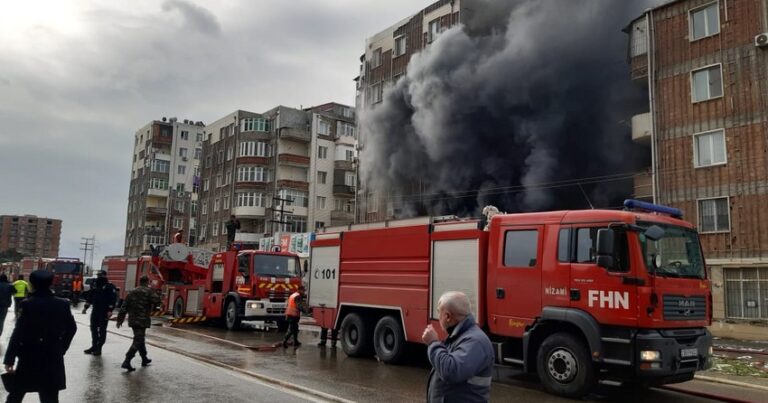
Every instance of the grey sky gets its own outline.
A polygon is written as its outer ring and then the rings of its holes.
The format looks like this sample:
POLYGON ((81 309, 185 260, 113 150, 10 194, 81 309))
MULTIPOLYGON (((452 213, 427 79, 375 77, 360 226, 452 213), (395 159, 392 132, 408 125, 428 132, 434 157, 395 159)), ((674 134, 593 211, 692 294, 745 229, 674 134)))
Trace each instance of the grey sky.
POLYGON ((366 38, 432 2, 428 0, 358 0, 162 1, 136 0, 128 2, 72 0, 9 2, 0 14, 0 214, 32 214, 63 219, 61 256, 83 256, 79 249, 80 236, 97 236, 97 247, 94 263, 98 268, 102 255, 122 254, 133 133, 150 120, 170 116, 210 122, 236 109, 262 111, 276 105, 307 106, 332 101, 354 105, 354 82, 366 38))

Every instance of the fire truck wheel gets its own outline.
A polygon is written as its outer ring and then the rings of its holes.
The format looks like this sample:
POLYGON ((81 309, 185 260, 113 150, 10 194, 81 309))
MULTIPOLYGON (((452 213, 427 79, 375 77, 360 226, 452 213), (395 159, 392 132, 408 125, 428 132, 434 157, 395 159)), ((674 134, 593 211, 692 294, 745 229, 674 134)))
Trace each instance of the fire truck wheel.
POLYGON ((343 320, 341 326, 341 343, 343 351, 349 356, 356 357, 362 357, 370 355, 371 349, 371 345, 370 328, 362 318, 356 313, 349 313, 343 320))
POLYGON ((544 387, 549 392, 561 396, 572 398, 579 398, 588 394, 596 383, 595 371, 587 348, 579 338, 569 333, 556 333, 546 338, 539 348, 537 356, 537 369, 538 375, 544 387))
POLYGON ((183 316, 184 310, 183 302, 182 298, 177 298, 175 301, 173 309, 173 314, 174 318, 180 318, 183 316))
POLYGON ((228 302, 225 314, 225 324, 228 330, 238 330, 241 323, 241 319, 238 315, 237 302, 233 299, 228 302))
POLYGON ((377 324, 374 331, 374 345, 375 351, 380 360, 386 363, 396 363, 400 361, 405 350, 405 341, 402 327, 397 319, 391 316, 384 316, 377 324))

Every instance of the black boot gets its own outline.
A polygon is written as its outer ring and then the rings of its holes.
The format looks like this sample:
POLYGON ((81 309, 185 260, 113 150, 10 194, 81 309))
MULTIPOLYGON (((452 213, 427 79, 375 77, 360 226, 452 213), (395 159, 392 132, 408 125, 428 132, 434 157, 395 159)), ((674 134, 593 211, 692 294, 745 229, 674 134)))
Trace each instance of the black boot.
POLYGON ((92 347, 83 351, 85 352, 83 353, 88 354, 93 354, 94 350, 95 350, 94 347, 92 347))
POLYGON ((131 366, 130 359, 126 358, 120 367, 127 370, 127 372, 131 372, 136 370, 135 368, 131 366))
POLYGON ((92 349, 94 350, 90 353, 95 356, 100 356, 102 353, 100 348, 96 349, 92 349))
POLYGON ((152 360, 145 356, 141 358, 141 365, 142 367, 146 367, 149 366, 152 361, 152 360))

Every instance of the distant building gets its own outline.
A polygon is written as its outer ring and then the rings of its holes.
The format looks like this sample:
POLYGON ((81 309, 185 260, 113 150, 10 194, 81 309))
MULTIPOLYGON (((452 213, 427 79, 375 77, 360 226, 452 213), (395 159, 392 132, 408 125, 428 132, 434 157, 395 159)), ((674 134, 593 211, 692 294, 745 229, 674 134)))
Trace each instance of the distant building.
MULTIPOLYGON (((751 321, 768 322, 768 112, 768 2, 760 0, 718 1, 702 0, 679 0, 667 2, 648 11, 627 26, 632 79, 649 90, 649 112, 632 118, 633 140, 648 145, 648 173, 637 178, 635 189, 636 196, 684 209, 687 219, 698 227, 713 286, 713 314, 716 321, 712 332, 727 332, 751 321)), ((744 328, 738 337, 765 337, 765 328, 744 328)))
POLYGON ((196 225, 195 220, 200 179, 199 167, 201 158, 204 127, 204 123, 185 120, 179 122, 176 118, 164 119, 149 122, 135 133, 135 138, 127 214, 127 221, 124 254, 129 255, 137 255, 149 249, 149 244, 169 244, 172 240, 172 236, 180 229, 184 230, 184 242, 193 246, 196 242, 196 225))
MULTIPOLYGON (((367 39, 365 45, 365 52, 360 58, 360 74, 356 79, 356 106, 359 111, 375 107, 383 101, 383 91, 394 83, 405 74, 412 56, 429 46, 441 32, 464 21, 470 16, 474 0, 440 0, 367 39)), ((361 201, 358 218, 363 222, 388 219, 398 215, 397 208, 390 203, 385 195, 372 193, 366 183, 361 183, 359 193, 361 201)), ((411 189, 410 194, 420 194, 425 187, 424 183, 409 183, 402 186, 411 189)), ((366 134, 361 130, 359 144, 361 149, 365 146, 366 134)))
POLYGON ((8 251, 12 249, 27 256, 40 257, 58 257, 59 252, 62 221, 58 219, 44 218, 31 215, 18 216, 6 215, 0 215, 0 252, 8 251))
POLYGON ((312 232, 315 228, 353 223, 354 217, 356 178, 356 133, 354 108, 334 103, 301 110, 280 106, 262 113, 238 110, 223 117, 205 127, 199 211, 200 222, 199 229, 200 246, 218 251, 226 246, 226 223, 232 214, 239 218, 241 228, 236 235, 236 242, 254 245, 262 238, 278 233, 297 233, 312 232))

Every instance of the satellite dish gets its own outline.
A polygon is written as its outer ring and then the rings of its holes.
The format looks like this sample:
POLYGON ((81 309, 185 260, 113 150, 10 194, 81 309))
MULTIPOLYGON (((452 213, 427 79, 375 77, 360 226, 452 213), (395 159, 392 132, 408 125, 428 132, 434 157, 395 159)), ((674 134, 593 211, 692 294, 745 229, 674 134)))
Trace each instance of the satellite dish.
POLYGON ((177 261, 185 261, 189 254, 189 252, 186 246, 180 243, 176 243, 169 245, 166 249, 167 254, 170 260, 177 261))

